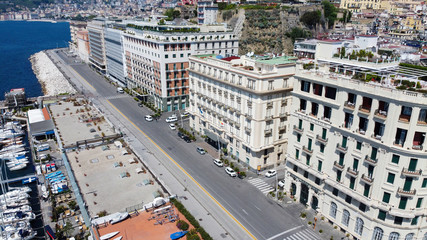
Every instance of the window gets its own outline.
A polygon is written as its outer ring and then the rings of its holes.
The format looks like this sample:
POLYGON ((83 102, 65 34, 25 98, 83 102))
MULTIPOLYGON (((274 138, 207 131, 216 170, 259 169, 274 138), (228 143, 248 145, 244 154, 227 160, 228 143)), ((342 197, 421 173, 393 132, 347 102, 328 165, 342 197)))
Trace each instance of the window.
POLYGON ((318 171, 321 172, 322 170, 322 166, 323 162, 319 160, 318 163, 318 171))
POLYGON ((297 142, 300 142, 301 140, 301 134, 297 134, 297 142))
POLYGON ((419 216, 414 217, 411 221, 411 225, 415 225, 419 222, 418 221, 419 216))
POLYGON ((392 232, 391 234, 390 232, 389 239, 390 240, 399 240, 400 234, 396 232, 392 232))
POLYGON ((173 58, 176 58, 176 54, 173 54, 173 58))
POLYGON ((306 171, 305 170, 303 176, 306 178, 308 178, 309 173, 306 171))
POLYGON ((414 234, 415 233, 410 233, 405 236, 405 240, 413 240, 414 234))
POLYGON ((398 225, 402 225, 403 219, 402 217, 395 217, 394 222, 394 224, 398 225))
POLYGON ((337 182, 341 182, 342 171, 338 170, 337 171, 337 175, 336 180, 337 182))
POLYGON ((345 200, 347 203, 351 203, 352 199, 352 197, 348 195, 347 194, 345 200))
POLYGON ((310 163, 310 155, 306 155, 306 165, 308 165, 309 167, 310 163))
POLYGON ((362 219, 358 217, 357 216, 355 227, 355 231, 358 235, 362 235, 364 226, 364 223, 362 219))
POLYGON ((330 121, 331 117, 332 109, 330 107, 324 106, 324 120, 330 121))
POLYGON ((320 179, 316 177, 315 182, 317 185, 320 185, 320 179))
POLYGON ((392 173, 388 173, 387 182, 393 184, 394 182, 395 176, 396 175, 392 173))
POLYGON ((417 201, 416 208, 421 208, 422 202, 423 202, 423 198, 418 198, 417 201))
POLYGON ((379 219, 384 221, 386 218, 386 212, 381 210, 379 210, 378 219, 379 219))
POLYGON ((333 202, 331 202, 330 209, 330 213, 329 213, 331 217, 336 218, 337 210, 337 205, 333 202))
POLYGON ((356 158, 354 158, 353 163, 353 171, 358 171, 359 160, 356 158))
POLYGON ((362 146, 362 142, 359 142, 359 140, 356 144, 356 148, 357 150, 361 150, 362 146))
POLYGON ((298 168, 295 164, 293 167, 293 171, 296 172, 298 172, 298 168))
POLYGON ((313 131, 314 129, 314 124, 312 123, 310 123, 310 131, 313 131))
POLYGON ((395 154, 393 154, 392 157, 392 163, 397 164, 399 163, 400 156, 395 154))
POLYGON ((301 81, 301 91, 308 92, 310 91, 310 82, 305 81, 301 81))
POLYGON ((384 192, 382 201, 385 203, 389 203, 391 195, 390 193, 384 192))
POLYGON ((401 197, 399 204, 399 209, 405 209, 406 207, 408 198, 406 197, 401 197))
POLYGON ((349 225, 350 215, 349 211, 345 210, 344 209, 342 216, 342 224, 345 224, 343 225, 347 226, 349 225))
POLYGON ((365 184, 364 187, 364 193, 363 193, 365 197, 369 197, 370 189, 370 185, 369 184, 365 184))
POLYGON ((383 236, 383 230, 381 228, 377 227, 375 227, 373 233, 372 240, 382 240, 383 236))
POLYGON ((338 196, 339 192, 338 189, 334 188, 333 187, 333 192, 332 190, 333 195, 338 196))
POLYGON ((359 206, 359 210, 361 210, 363 212, 367 211, 366 210, 366 205, 362 203, 360 203, 359 206))
POLYGON ((313 91, 315 95, 322 96, 322 94, 323 86, 319 84, 313 83, 313 91))
POLYGON ((311 105, 311 115, 316 116, 317 116, 319 107, 319 104, 312 102, 311 105))
POLYGON ((168 54, 166 54, 165 56, 166 60, 168 58, 168 54))
POLYGON ((336 93, 337 89, 332 87, 326 87, 325 90, 325 97, 331 99, 335 100, 336 98, 336 93))
POLYGON ((320 152, 323 153, 324 153, 325 145, 321 143, 320 146, 320 152))
POLYGON ((349 188, 354 190, 355 180, 355 178, 354 177, 350 177, 350 183, 349 188))
POLYGON ((295 158, 298 159, 299 159, 299 153, 300 153, 299 149, 296 149, 296 151, 295 158))
POLYGON ((427 178, 424 178, 422 184, 422 188, 426 188, 427 186, 427 178))

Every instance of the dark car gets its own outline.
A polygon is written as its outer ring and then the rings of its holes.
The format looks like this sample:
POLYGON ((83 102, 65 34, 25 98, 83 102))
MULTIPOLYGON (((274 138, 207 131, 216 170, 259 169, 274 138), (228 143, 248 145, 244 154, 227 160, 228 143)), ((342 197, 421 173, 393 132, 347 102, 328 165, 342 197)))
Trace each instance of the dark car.
POLYGON ((183 139, 185 138, 185 135, 183 133, 179 132, 178 131, 178 136, 183 139))
POLYGON ((190 137, 186 136, 184 136, 183 139, 185 142, 190 143, 191 141, 190 137))
POLYGON ((144 106, 142 102, 139 102, 138 105, 139 107, 143 107, 144 106))

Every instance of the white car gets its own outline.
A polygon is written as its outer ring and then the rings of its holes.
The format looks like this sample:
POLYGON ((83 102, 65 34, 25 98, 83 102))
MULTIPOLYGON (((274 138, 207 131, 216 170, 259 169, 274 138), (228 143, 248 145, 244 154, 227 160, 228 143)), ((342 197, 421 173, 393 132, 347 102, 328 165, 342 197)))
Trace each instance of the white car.
POLYGON ((267 177, 272 177, 276 175, 277 174, 276 170, 268 170, 266 174, 264 175, 267 177))
POLYGON ((175 124, 169 124, 169 128, 172 130, 176 130, 175 124))
POLYGON ((166 118, 166 120, 165 121, 169 123, 174 122, 178 120, 176 117, 177 116, 173 116, 166 118))
POLYGON ((281 188, 284 188, 285 184, 285 180, 281 180, 278 182, 278 186, 281 188))
POLYGON ((153 121, 153 120, 152 116, 148 115, 146 115, 145 118, 145 120, 149 122, 153 121))
POLYGON ((218 159, 214 159, 213 161, 215 165, 217 165, 219 167, 223 167, 223 162, 222 161, 218 159))
POLYGON ((226 167, 225 170, 225 171, 228 175, 232 177, 236 177, 237 175, 235 171, 230 167, 226 167))

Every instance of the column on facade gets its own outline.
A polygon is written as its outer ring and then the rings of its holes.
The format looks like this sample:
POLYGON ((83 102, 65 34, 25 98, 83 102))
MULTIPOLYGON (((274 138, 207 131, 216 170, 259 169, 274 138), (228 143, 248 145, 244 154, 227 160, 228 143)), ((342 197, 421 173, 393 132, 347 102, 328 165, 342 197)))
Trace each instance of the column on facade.
POLYGON ((312 200, 312 199, 314 192, 312 188, 310 186, 309 188, 307 200, 307 204, 310 206, 311 206, 312 200))
POLYGON ((294 182, 296 185, 296 192, 294 197, 297 199, 299 199, 301 192, 301 183, 299 179, 298 179, 294 182))

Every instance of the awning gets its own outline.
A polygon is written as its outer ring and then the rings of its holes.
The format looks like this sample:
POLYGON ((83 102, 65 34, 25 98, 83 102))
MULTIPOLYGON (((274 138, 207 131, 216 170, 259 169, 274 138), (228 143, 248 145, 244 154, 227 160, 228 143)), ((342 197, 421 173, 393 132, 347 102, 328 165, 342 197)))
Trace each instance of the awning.
POLYGON ((214 141, 218 141, 219 139, 219 143, 220 141, 222 145, 227 145, 228 143, 216 134, 212 132, 207 129, 204 129, 204 132, 207 137, 214 141))

